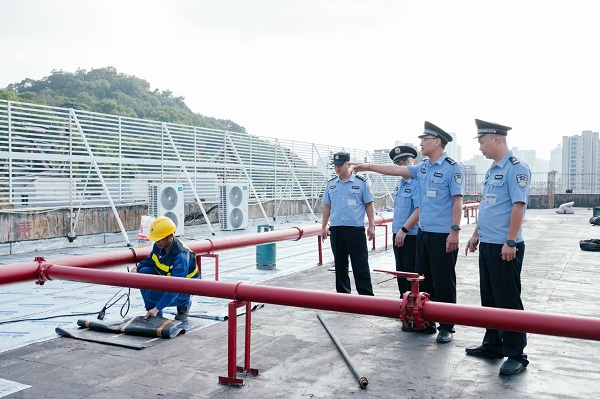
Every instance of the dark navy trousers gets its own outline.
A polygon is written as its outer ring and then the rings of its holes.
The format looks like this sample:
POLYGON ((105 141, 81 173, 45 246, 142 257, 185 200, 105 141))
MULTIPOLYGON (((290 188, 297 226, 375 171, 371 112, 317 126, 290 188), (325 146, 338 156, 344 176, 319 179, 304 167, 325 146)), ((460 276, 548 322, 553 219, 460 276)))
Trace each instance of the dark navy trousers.
MULTIPOLYGON (((417 236, 417 244, 416 269, 419 274, 426 278, 420 283, 420 290, 430 294, 430 299, 437 302, 456 303, 456 280, 455 267, 458 254, 458 250, 448 253, 446 251, 446 240, 449 233, 440 233, 426 232, 419 229, 417 236)), ((440 328, 454 333, 453 324, 441 324, 440 328)))
POLYGON ((350 257, 356 288, 359 295, 374 295, 372 287, 370 272, 368 261, 368 254, 367 241, 364 227, 338 226, 330 226, 330 240, 334 258, 336 281, 336 291, 339 293, 351 293, 351 287, 349 275, 349 262, 348 258, 350 257))
MULTIPOLYGON (((503 261, 500 254, 503 244, 480 243, 479 251, 480 294, 482 306, 521 310, 525 310, 521 298, 521 282, 520 277, 526 244, 522 242, 516 245, 517 250, 516 257, 513 261, 507 262, 503 261)), ((525 332, 516 332, 487 329, 482 344, 501 352, 508 357, 520 358, 527 343, 525 332)))
MULTIPOLYGON (((415 264, 416 258, 416 249, 417 235, 406 235, 403 246, 398 248, 395 244, 396 233, 394 233, 392 239, 393 245, 393 249, 395 257, 396 271, 409 272, 416 273, 416 268, 415 264)), ((400 296, 401 296, 407 291, 411 291, 411 283, 404 278, 397 279, 400 296)))

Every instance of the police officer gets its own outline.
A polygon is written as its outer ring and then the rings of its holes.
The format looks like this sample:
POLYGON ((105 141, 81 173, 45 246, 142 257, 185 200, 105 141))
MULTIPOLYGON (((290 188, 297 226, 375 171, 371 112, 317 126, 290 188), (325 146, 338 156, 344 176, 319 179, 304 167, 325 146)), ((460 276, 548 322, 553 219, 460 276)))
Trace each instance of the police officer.
MULTIPOLYGON (((486 174, 483 184, 483 193, 479 208, 478 225, 468 242, 465 253, 474 252, 479 244, 480 293, 482 306, 522 310, 524 309, 520 295, 521 291, 520 275, 524 256, 525 246, 522 235, 522 224, 528 199, 528 193, 531 174, 528 166, 516 158, 508 148, 506 137, 510 127, 476 119, 477 137, 483 155, 494 162, 486 174)), ((527 355, 523 352, 526 345, 526 334, 522 332, 500 331, 487 328, 482 344, 478 346, 465 349, 468 355, 490 358, 499 358, 508 357, 499 370, 502 375, 518 374, 528 366, 527 355)))
MULTIPOLYGON (((419 229, 417 239, 416 270, 425 278, 420 288, 429 293, 432 300, 441 302, 456 303, 456 280, 455 267, 457 259, 463 192, 463 180, 464 174, 462 166, 447 155, 444 150, 447 144, 453 140, 450 134, 426 120, 420 144, 422 154, 428 158, 415 166, 378 165, 356 164, 354 170, 358 172, 363 170, 418 179, 420 206, 419 229)), ((440 343, 447 343, 452 340, 453 324, 441 323, 436 341, 440 343)))
MULTIPOLYGON (((195 256, 193 252, 175 236, 176 224, 169 218, 165 216, 159 216, 152 223, 147 237, 155 242, 149 256, 140 262, 138 266, 133 268, 130 272, 137 273, 188 278, 200 278, 195 256)), ((145 319, 154 316, 162 316, 162 312, 165 307, 176 306, 177 310, 176 320, 187 320, 191 304, 191 298, 189 294, 182 294, 142 289, 141 293, 147 312, 145 319)))
MULTIPOLYGON (((412 178, 400 178, 395 190, 394 203, 394 212, 392 225, 393 239, 393 247, 397 271, 411 272, 415 272, 416 241, 418 228, 417 227, 419 216, 419 208, 418 187, 417 180, 412 178)), ((390 158, 395 165, 402 166, 415 165, 415 160, 417 156, 417 151, 413 147, 407 146, 395 146, 389 153, 390 158)), ((397 278, 400 297, 407 291, 411 290, 411 285, 409 281, 404 278, 397 278)))
POLYGON ((352 174, 349 166, 350 154, 345 152, 338 152, 333 155, 333 163, 337 176, 328 181, 325 190, 322 200, 323 205, 322 234, 322 240, 326 239, 329 233, 331 237, 331 245, 334 257, 336 281, 336 292, 341 293, 351 293, 348 256, 350 256, 355 283, 358 294, 363 295, 374 295, 372 287, 368 258, 367 241, 365 237, 364 222, 365 213, 367 214, 368 222, 367 236, 370 241, 374 238, 374 211, 373 198, 367 185, 366 178, 352 174), (330 227, 328 232, 327 225, 330 221, 330 227))

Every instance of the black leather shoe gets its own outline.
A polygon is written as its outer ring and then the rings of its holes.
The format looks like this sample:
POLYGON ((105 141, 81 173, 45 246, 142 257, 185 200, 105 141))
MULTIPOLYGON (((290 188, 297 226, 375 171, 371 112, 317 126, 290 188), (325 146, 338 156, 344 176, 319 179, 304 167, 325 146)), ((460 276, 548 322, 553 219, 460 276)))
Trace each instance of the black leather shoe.
POLYGON ((508 358, 503 364, 499 370, 499 374, 504 375, 514 375, 524 371, 528 364, 528 361, 524 359, 508 358))
POLYGON ((503 354, 490 348, 490 347, 483 345, 479 345, 481 346, 466 348, 465 351, 467 355, 480 357, 487 358, 495 358, 499 359, 504 357, 503 354))
POLYGON ((449 343, 452 339, 452 333, 447 330, 440 329, 436 340, 437 343, 449 343))

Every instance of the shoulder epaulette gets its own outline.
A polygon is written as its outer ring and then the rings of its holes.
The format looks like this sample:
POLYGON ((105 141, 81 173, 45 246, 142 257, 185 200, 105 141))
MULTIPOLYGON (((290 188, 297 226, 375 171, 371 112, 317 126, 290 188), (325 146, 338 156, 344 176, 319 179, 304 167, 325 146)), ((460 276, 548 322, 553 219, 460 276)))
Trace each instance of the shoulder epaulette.
POLYGON ((510 162, 514 165, 515 164, 521 163, 520 162, 517 158, 513 157, 511 157, 509 158, 510 162))
POLYGON ((446 161, 452 165, 456 164, 456 161, 449 157, 446 157, 445 161, 446 161))
POLYGON ((364 176, 359 175, 355 175, 357 178, 361 180, 366 182, 367 180, 368 179, 364 176))
POLYGON ((337 175, 328 180, 328 182, 333 180, 337 178, 338 176, 337 175))

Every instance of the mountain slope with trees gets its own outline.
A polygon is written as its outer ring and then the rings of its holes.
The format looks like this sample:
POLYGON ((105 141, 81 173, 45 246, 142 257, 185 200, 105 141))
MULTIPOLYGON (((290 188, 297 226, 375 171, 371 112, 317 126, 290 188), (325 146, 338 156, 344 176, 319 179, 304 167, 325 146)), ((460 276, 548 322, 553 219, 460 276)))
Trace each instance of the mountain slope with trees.
POLYGON ((91 70, 78 69, 75 73, 53 70, 50 75, 38 80, 28 78, 0 89, 0 99, 91 111, 102 113, 210 128, 245 133, 245 128, 230 120, 217 119, 192 112, 184 102, 185 98, 181 96, 175 97, 170 90, 151 90, 149 82, 138 77, 117 72, 116 68, 110 66, 91 70))

